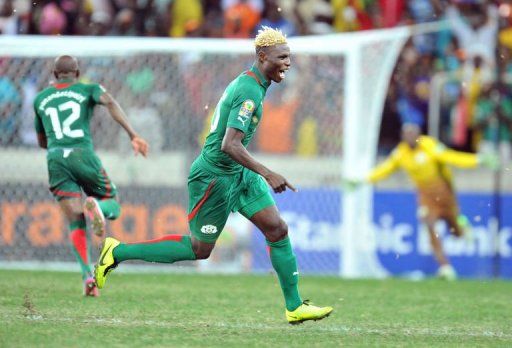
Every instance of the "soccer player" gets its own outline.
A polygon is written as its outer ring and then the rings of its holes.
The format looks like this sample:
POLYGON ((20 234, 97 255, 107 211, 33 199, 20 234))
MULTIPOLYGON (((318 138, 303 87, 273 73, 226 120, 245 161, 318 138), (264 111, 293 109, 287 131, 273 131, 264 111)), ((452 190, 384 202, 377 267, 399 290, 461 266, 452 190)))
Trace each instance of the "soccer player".
POLYGON ((301 298, 298 288, 298 274, 296 261, 288 235, 288 227, 280 216, 268 186, 279 194, 289 189, 297 191, 282 175, 272 171, 254 159, 246 149, 261 121, 263 100, 267 89, 272 81, 279 83, 285 78, 286 72, 290 67, 290 50, 285 37, 280 31, 265 26, 255 38, 256 60, 250 70, 243 72, 227 86, 215 110, 209 134, 201 153, 192 164, 188 179, 189 200, 188 217, 191 236, 168 235, 158 239, 129 244, 110 238, 105 239, 95 271, 98 288, 102 288, 110 271, 123 261, 135 259, 151 262, 171 263, 183 260, 208 259, 231 211, 240 213, 261 230, 266 239, 272 264, 278 276, 285 301, 285 316, 289 323, 296 324, 308 320, 318 320, 330 315, 332 307, 318 307, 301 298))
POLYGON ((47 150, 47 161, 50 190, 59 204, 69 223, 71 245, 77 260, 81 267, 85 296, 99 296, 89 262, 89 251, 87 239, 85 213, 91 221, 92 228, 95 234, 101 236, 105 230, 105 219, 116 219, 120 214, 120 206, 116 199, 117 190, 105 171, 100 160, 94 152, 89 125, 95 105, 105 105, 110 114, 128 133, 134 152, 147 156, 148 145, 130 126, 122 109, 113 97, 100 84, 88 84, 77 82, 80 74, 78 63, 74 57, 63 55, 55 59, 53 72, 57 81, 39 93, 34 100, 35 124, 39 146, 47 150), (81 199, 82 189, 87 196, 83 208, 81 199))
MULTIPOLYGON (((496 158, 492 156, 479 156, 474 154, 455 151, 447 148, 441 143, 429 136, 421 136, 421 130, 417 124, 407 123, 402 126, 402 140, 387 159, 371 171, 364 181, 372 184, 385 178, 400 168, 404 170, 415 185, 418 191, 418 200, 419 206, 418 215, 427 226, 434 255, 440 266, 437 276, 449 280, 456 280, 456 273, 444 253, 441 242, 435 230, 436 221, 444 220, 448 226, 451 233, 458 237, 462 236, 469 229, 469 222, 465 216, 459 214, 459 210, 452 183, 452 175, 448 165, 464 168, 474 168, 482 164, 494 169, 498 164, 496 158)), ((353 184, 361 183, 352 180, 353 184)))

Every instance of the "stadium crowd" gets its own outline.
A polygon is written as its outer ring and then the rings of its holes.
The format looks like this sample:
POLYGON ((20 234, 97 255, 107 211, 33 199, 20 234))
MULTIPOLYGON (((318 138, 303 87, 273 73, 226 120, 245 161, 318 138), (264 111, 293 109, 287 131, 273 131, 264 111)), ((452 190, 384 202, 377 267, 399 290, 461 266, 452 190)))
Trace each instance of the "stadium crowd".
MULTIPOLYGON (((433 88, 441 88, 439 105, 441 140, 456 148, 473 151, 494 151, 498 143, 508 158, 512 135, 512 97, 507 88, 508 76, 512 71, 512 1, 458 0, 158 0, 71 0, 49 1, 0 0, 0 32, 7 35, 33 34, 54 35, 83 35, 236 38, 250 38, 264 25, 280 28, 287 36, 323 34, 394 27, 448 19, 448 28, 435 34, 415 35, 405 45, 394 71, 385 106, 381 131, 381 151, 387 152, 398 142, 400 123, 419 123, 427 132, 430 94, 433 88)), ((113 58, 85 60, 84 77, 95 80, 111 78, 112 90, 126 91, 126 108, 134 113, 143 112, 153 125, 174 125, 184 122, 182 117, 165 117, 167 111, 185 98, 191 102, 181 106, 178 114, 192 117, 205 116, 205 104, 214 105, 220 91, 205 91, 205 80, 217 83, 207 71, 201 71, 201 56, 188 55, 182 60, 153 56, 154 64, 161 64, 167 59, 169 75, 154 74, 146 62, 127 59, 114 66, 120 71, 112 72, 113 58), (182 91, 174 91, 175 97, 148 92, 170 84, 164 79, 176 79, 176 85, 186 86, 182 91)), ((270 116, 266 118, 266 138, 259 139, 256 145, 262 151, 274 153, 297 153, 303 156, 338 153, 341 142, 328 134, 341 134, 332 124, 339 124, 332 114, 342 109, 340 81, 343 77, 337 61, 318 58, 316 71, 326 83, 315 87, 304 95, 303 90, 312 86, 291 83, 282 91, 273 92, 265 106, 268 114, 277 114, 281 122, 278 134, 270 116), (315 96, 332 94, 325 103, 314 103, 315 96), (324 113, 325 117, 310 117, 324 113)), ((49 75, 37 76, 29 72, 25 79, 15 80, 10 72, 9 66, 23 64, 15 57, 0 57, 0 144, 5 145, 31 145, 31 97, 48 82, 49 75)), ((156 149, 176 148, 168 139, 182 136, 181 128, 174 126, 175 137, 159 134, 147 137, 156 149)), ((250 60, 243 60, 226 68, 227 79, 232 78, 230 71, 239 71, 242 63, 249 66, 250 60)), ((200 133, 205 123, 197 120, 190 134, 200 133)), ((182 127, 191 129, 192 122, 182 127)))

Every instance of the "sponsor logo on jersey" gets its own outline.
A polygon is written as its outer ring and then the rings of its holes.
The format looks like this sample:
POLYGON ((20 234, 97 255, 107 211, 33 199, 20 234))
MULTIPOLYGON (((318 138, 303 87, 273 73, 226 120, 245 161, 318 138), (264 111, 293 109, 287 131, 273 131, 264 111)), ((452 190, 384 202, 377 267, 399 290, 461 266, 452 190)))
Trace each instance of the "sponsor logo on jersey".
POLYGON ((255 109, 255 105, 254 101, 250 100, 245 100, 247 101, 244 101, 239 111, 237 119, 245 126, 245 122, 247 122, 251 117, 255 109))
POLYGON ((205 225, 201 227, 201 232, 205 234, 213 234, 217 233, 217 227, 213 225, 205 225))

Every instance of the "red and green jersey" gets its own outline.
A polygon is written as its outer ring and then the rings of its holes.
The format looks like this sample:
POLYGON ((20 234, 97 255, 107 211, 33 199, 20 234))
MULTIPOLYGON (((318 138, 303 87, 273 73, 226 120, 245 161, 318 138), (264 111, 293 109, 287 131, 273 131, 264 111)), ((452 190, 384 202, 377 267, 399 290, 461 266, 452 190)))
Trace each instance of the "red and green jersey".
POLYGON ((254 64, 251 69, 241 74, 227 86, 220 100, 217 105, 212 119, 210 131, 202 150, 201 157, 210 169, 217 173, 230 174, 242 171, 242 166, 236 162, 228 155, 221 151, 221 145, 227 128, 235 128, 245 133, 245 135, 242 141, 243 146, 247 147, 253 137, 257 127, 261 120, 263 108, 263 101, 269 84, 254 64))
POLYGON ((36 97, 34 101, 35 121, 35 128, 37 133, 45 133, 48 141, 48 149, 57 148, 88 148, 93 149, 92 139, 90 133, 90 119, 92 118, 94 106, 100 102, 100 96, 106 91, 100 84, 91 84, 67 82, 59 81, 59 83, 54 84, 40 92, 36 97))

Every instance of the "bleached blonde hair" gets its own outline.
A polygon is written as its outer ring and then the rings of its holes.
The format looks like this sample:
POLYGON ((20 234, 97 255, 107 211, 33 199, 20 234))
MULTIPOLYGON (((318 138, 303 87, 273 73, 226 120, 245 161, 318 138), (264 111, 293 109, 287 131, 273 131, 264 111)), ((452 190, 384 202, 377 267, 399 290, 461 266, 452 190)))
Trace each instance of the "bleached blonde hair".
POLYGON ((256 49, 264 47, 274 46, 280 44, 287 44, 286 36, 279 29, 275 29, 267 26, 262 26, 262 29, 258 30, 258 34, 255 38, 254 42, 256 49))

